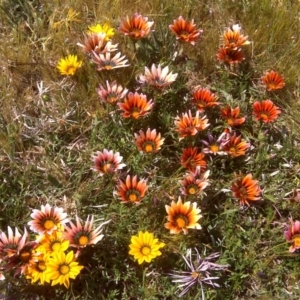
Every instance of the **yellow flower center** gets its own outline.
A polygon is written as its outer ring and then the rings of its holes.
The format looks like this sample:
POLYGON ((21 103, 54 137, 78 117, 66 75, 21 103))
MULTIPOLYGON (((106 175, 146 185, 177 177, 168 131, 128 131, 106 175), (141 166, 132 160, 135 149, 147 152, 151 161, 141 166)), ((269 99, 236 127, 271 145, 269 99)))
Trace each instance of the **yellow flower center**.
POLYGON ((293 237, 294 246, 299 247, 300 247, 300 236, 297 236, 293 237))
POLYGON ((267 120, 269 117, 267 113, 264 112, 260 114, 261 119, 263 120, 267 120))
POLYGON ((144 246, 141 251, 143 255, 148 255, 152 252, 151 251, 150 247, 146 246, 144 246))
POLYGON ((66 73, 69 75, 74 75, 76 71, 77 68, 73 66, 67 66, 66 69, 66 73))
POLYGON ((51 220, 49 220, 49 219, 45 221, 44 224, 43 223, 45 229, 48 230, 49 230, 55 227, 55 223, 51 220))
POLYGON ((111 164, 107 163, 108 164, 104 164, 102 168, 103 168, 103 172, 105 173, 109 171, 111 168, 111 164))
POLYGON ((196 193, 196 191, 195 187, 191 187, 188 189, 188 193, 192 195, 196 193))
POLYGON ((69 273, 70 269, 68 265, 61 265, 59 268, 59 270, 60 274, 65 275, 69 273))
POLYGON ((129 196, 129 200, 133 202, 137 201, 137 195, 135 193, 131 193, 129 196))
POLYGON ((218 145, 212 145, 211 144, 210 149, 213 153, 217 153, 219 150, 219 149, 218 145))
POLYGON ((191 275, 193 279, 194 277, 194 279, 200 276, 200 274, 199 273, 194 271, 193 273, 192 271, 192 275, 191 275))
POLYGON ((110 65, 106 65, 103 67, 107 70, 111 70, 112 68, 112 66, 110 65))
POLYGON ((38 270, 42 272, 43 271, 46 269, 46 266, 44 261, 41 261, 37 263, 37 268, 40 269, 38 270))
POLYGON ((186 39, 189 35, 189 33, 185 31, 181 31, 183 32, 180 32, 179 36, 184 39, 186 39))
POLYGON ((89 241, 89 238, 87 236, 83 235, 79 238, 79 240, 78 241, 81 246, 82 246, 86 245, 89 241))
POLYGON ((227 120, 227 124, 230 126, 233 126, 234 124, 234 120, 232 118, 228 118, 227 120))
POLYGON ((61 243, 58 241, 56 241, 52 243, 51 246, 51 250, 54 251, 59 251, 61 247, 61 243))
POLYGON ((31 257, 31 253, 29 252, 22 252, 20 255, 20 257, 23 263, 24 262, 28 262, 29 261, 31 257))
POLYGON ((228 151, 229 154, 235 156, 237 155, 237 149, 234 147, 230 147, 230 149, 228 151))
POLYGON ((152 152, 153 150, 153 146, 150 144, 148 143, 146 144, 144 150, 145 148, 145 152, 152 152))
POLYGON ((176 224, 179 228, 183 228, 186 227, 186 220, 182 217, 177 217, 176 220, 176 224))
POLYGON ((111 103, 115 103, 116 102, 118 98, 114 95, 112 95, 108 97, 108 102, 111 103))
POLYGON ((133 110, 131 114, 133 118, 137 119, 139 116, 139 114, 140 112, 136 110, 134 110, 134 112, 133 110))

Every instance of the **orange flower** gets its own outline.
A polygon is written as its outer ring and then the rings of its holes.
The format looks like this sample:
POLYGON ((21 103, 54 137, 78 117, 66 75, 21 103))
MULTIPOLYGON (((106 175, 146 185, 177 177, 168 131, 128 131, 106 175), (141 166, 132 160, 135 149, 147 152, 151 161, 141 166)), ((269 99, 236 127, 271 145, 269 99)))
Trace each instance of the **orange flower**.
POLYGON ((284 77, 278 73, 272 70, 273 71, 268 72, 263 76, 261 78, 262 81, 268 91, 272 91, 277 89, 281 89, 283 88, 285 84, 284 81, 284 77))
POLYGON ((149 35, 150 31, 150 29, 154 23, 155 22, 148 22, 148 18, 141 15, 137 13, 135 13, 130 19, 127 15, 127 19, 122 21, 120 27, 120 31, 125 35, 130 37, 134 39, 139 39, 144 38, 149 35))
POLYGON ((185 179, 178 181, 180 182, 182 186, 180 190, 181 190, 182 194, 186 195, 187 196, 192 195, 196 195, 200 193, 209 185, 209 182, 208 177, 211 171, 201 172, 201 167, 197 167, 195 172, 191 172, 187 174, 184 178, 185 179))
POLYGON ((125 118, 130 118, 137 119, 148 114, 152 108, 154 104, 151 98, 151 100, 147 101, 147 96, 143 94, 138 94, 136 91, 134 94, 130 92, 125 99, 125 103, 117 103, 121 110, 123 111, 122 116, 125 118))
POLYGON ((202 112, 203 111, 208 107, 213 107, 219 105, 219 102, 217 102, 218 97, 208 89, 206 88, 198 88, 193 94, 193 98, 192 102, 197 105, 198 109, 198 111, 202 112))
POLYGON ((217 55, 217 59, 222 62, 228 64, 236 64, 240 62, 246 58, 241 50, 242 49, 235 49, 227 48, 221 47, 223 48, 219 48, 217 55))
POLYGON ((260 120, 265 123, 269 123, 275 121, 278 117, 281 112, 279 108, 280 107, 275 106, 275 105, 272 101, 268 99, 261 102, 258 101, 254 102, 253 107, 253 113, 254 117, 256 120, 260 120))
POLYGON ((164 138, 161 138, 161 134, 159 132, 157 135, 156 129, 155 129, 151 131, 149 127, 145 134, 141 129, 138 134, 134 134, 136 139, 135 143, 139 150, 146 153, 154 153, 158 151, 161 147, 164 141, 164 138))
POLYGON ((107 41, 105 33, 90 33, 92 34, 84 35, 84 40, 83 44, 79 43, 76 44, 81 47, 86 54, 93 54, 93 51, 98 54, 100 53, 103 54, 107 52, 112 52, 117 50, 117 43, 116 45, 112 45, 110 41, 107 41))
POLYGON ((235 50, 239 48, 244 45, 250 44, 251 43, 247 40, 248 36, 244 36, 240 33, 241 27, 237 24, 236 24, 232 26, 232 30, 231 28, 228 28, 228 30, 224 32, 222 37, 223 43, 223 47, 226 48, 230 48, 235 50))
POLYGON ((132 179, 130 175, 129 174, 126 178, 126 182, 121 181, 120 179, 119 184, 117 187, 117 191, 114 193, 118 196, 122 203, 125 203, 130 202, 138 204, 145 195, 145 194, 148 189, 148 187, 145 179, 142 179, 138 181, 137 176, 133 176, 132 179))
POLYGON ((225 108, 221 109, 221 114, 222 118, 226 120, 227 124, 232 127, 240 125, 244 123, 246 118, 244 117, 238 118, 240 113, 240 109, 239 106, 235 108, 231 108, 231 107, 227 105, 225 108))
POLYGON ((242 178, 238 178, 232 185, 231 189, 235 198, 239 199, 241 205, 246 205, 244 204, 250 205, 248 201, 256 201, 261 199, 260 195, 261 191, 257 180, 253 180, 252 178, 252 174, 249 174, 242 178))
POLYGON ((186 168, 192 172, 195 172, 198 165, 199 166, 200 166, 202 170, 205 170, 206 168, 206 161, 204 160, 205 154, 201 152, 199 154, 197 146, 192 148, 190 147, 191 148, 187 148, 183 149, 183 153, 181 157, 181 165, 185 168, 186 168))
POLYGON ((189 229, 200 229, 202 228, 198 222, 202 215, 200 215, 201 210, 197 206, 197 202, 191 203, 190 201, 182 203, 180 196, 177 202, 172 201, 171 206, 165 205, 166 210, 168 214, 167 218, 168 222, 165 224, 165 228, 169 229, 171 234, 179 234, 182 230, 186 235, 189 229))
POLYGON ((188 113, 183 113, 181 119, 178 115, 176 118, 174 123, 177 127, 176 131, 180 133, 180 137, 179 140, 180 140, 187 136, 192 136, 197 134, 197 132, 202 131, 209 126, 208 119, 207 120, 205 115, 201 119, 199 116, 199 111, 196 112, 196 116, 194 117, 193 118, 190 109, 188 113))
POLYGON ((194 24, 194 19, 190 22, 183 19, 181 15, 177 20, 174 20, 174 24, 169 25, 169 27, 174 34, 176 35, 176 39, 182 41, 187 42, 193 45, 194 45, 196 40, 198 40, 200 35, 203 31, 203 30, 196 29, 196 24, 194 24))
POLYGON ((245 141, 241 141, 242 136, 236 136, 236 133, 234 133, 230 138, 228 143, 223 147, 223 151, 227 152, 228 155, 234 157, 245 155, 246 150, 250 147, 250 143, 248 143, 245 141))

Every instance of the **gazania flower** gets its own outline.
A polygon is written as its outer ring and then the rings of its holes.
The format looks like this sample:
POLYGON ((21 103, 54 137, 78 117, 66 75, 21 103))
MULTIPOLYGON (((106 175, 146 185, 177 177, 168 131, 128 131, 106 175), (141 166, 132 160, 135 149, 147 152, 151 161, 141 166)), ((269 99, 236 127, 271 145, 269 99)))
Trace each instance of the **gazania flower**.
POLYGON ((152 64, 151 70, 146 67, 145 68, 145 73, 144 75, 140 75, 138 79, 140 83, 144 84, 148 84, 160 89, 167 87, 173 82, 174 82, 178 74, 177 73, 173 74, 172 72, 169 72, 169 67, 167 66, 162 69, 160 64, 159 63, 157 69, 155 65, 156 64, 152 64))
POLYGON ((293 253, 294 252, 299 249, 300 249, 300 221, 296 221, 294 222, 291 218, 291 226, 288 227, 284 233, 285 237, 288 242, 292 244, 289 249, 289 252, 293 253))
POLYGON ((111 52, 107 52, 103 54, 99 54, 99 56, 95 51, 94 53, 93 51, 92 60, 96 65, 97 63, 97 69, 98 71, 105 70, 110 70, 129 66, 130 65, 125 63, 129 60, 125 59, 125 55, 121 57, 121 52, 117 53, 114 57, 111 57, 111 52))
POLYGON ((217 59, 222 62, 226 64, 237 64, 244 60, 246 58, 241 50, 242 49, 235 49, 220 47, 217 54, 217 59))
POLYGON ((176 39, 181 41, 191 43, 189 44, 195 45, 195 41, 199 40, 200 34, 204 31, 202 30, 196 29, 196 24, 194 24, 194 19, 190 22, 183 19, 182 16, 178 16, 180 17, 172 23, 175 23, 168 26, 175 35, 176 35, 176 39))
POLYGON ((83 44, 81 43, 77 43, 77 45, 81 47, 84 52, 84 53, 92 55, 93 53, 94 52, 98 54, 103 54, 107 52, 112 52, 117 50, 117 48, 118 44, 114 45, 109 41, 106 40, 106 35, 102 33, 90 33, 92 34, 85 35, 83 44))
POLYGON ((227 153, 223 151, 224 146, 229 142, 229 141, 227 133, 223 132, 217 139, 213 137, 211 133, 210 132, 207 134, 208 138, 207 140, 201 140, 201 141, 206 147, 201 151, 206 154, 210 153, 211 154, 216 154, 223 155, 227 153))
POLYGON ((197 167, 195 172, 191 172, 187 174, 184 178, 185 179, 178 181, 180 182, 182 186, 180 190, 181 190, 182 194, 188 196, 192 195, 196 195, 202 192, 209 184, 208 175, 209 177, 210 171, 202 172, 200 167, 197 167))
POLYGON ((117 191, 114 193, 118 196, 122 203, 125 203, 130 202, 138 204, 145 195, 145 194, 148 189, 148 187, 145 179, 138 180, 137 176, 132 176, 128 175, 125 182, 121 181, 120 179, 119 184, 117 187, 117 191))
POLYGON ((56 207, 52 207, 48 204, 41 206, 41 210, 33 209, 33 213, 30 215, 33 219, 34 220, 28 222, 28 226, 29 225, 31 230, 37 233, 41 234, 46 233, 50 234, 55 230, 56 230, 61 226, 62 226, 68 222, 67 213, 63 213, 63 208, 56 207))
POLYGON ((165 228, 169 229, 171 234, 179 234, 182 230, 184 234, 187 234, 188 229, 198 229, 198 230, 202 228, 198 222, 198 220, 203 216, 200 214, 201 210, 197 206, 197 202, 191 203, 190 201, 182 203, 181 199, 179 196, 177 203, 174 201, 172 201, 171 206, 165 205, 166 210, 168 214, 167 218, 168 222, 165 224, 165 228))
POLYGON ((68 249, 69 245, 69 241, 64 238, 63 233, 63 232, 59 230, 55 230, 50 234, 45 233, 42 237, 38 239, 39 241, 39 245, 36 249, 36 251, 44 253, 51 253, 55 251, 65 251, 68 249))
POLYGON ((196 258, 193 258, 192 253, 192 249, 187 249, 187 256, 181 255, 184 260, 189 271, 179 271, 175 270, 174 273, 168 274, 173 278, 172 282, 181 283, 177 288, 184 288, 178 296, 181 297, 185 295, 190 289, 194 285, 199 284, 201 289, 202 295, 202 299, 205 299, 204 294, 203 288, 203 284, 207 284, 213 287, 219 287, 221 286, 213 281, 220 278, 215 276, 213 278, 211 275, 211 271, 218 271, 226 269, 228 265, 217 264, 211 261, 220 256, 220 253, 213 253, 206 257, 202 258, 199 253, 195 247, 196 254, 196 258))
POLYGON ((120 27, 120 31, 125 35, 130 37, 134 39, 139 39, 144 38, 148 36, 150 32, 150 29, 154 23, 155 22, 149 22, 147 17, 143 17, 141 14, 136 13, 130 18, 129 19, 128 15, 126 19, 122 21, 120 27))
POLYGON ((75 279, 76 277, 84 267, 79 265, 74 260, 74 254, 71 250, 67 255, 62 251, 57 251, 52 254, 46 264, 45 278, 48 280, 52 280, 52 286, 59 284, 64 284, 66 288, 69 288, 69 283, 70 285, 69 279, 75 279))
POLYGON ((31 283, 34 283, 38 281, 43 285, 46 281, 48 283, 51 281, 45 275, 46 267, 46 263, 48 260, 50 254, 46 254, 40 253, 38 257, 36 262, 30 264, 26 272, 26 277, 27 279, 31 279, 31 283))
POLYGON ((250 143, 245 142, 247 141, 242 141, 242 135, 236 136, 236 133, 234 133, 231 137, 230 135, 229 142, 223 147, 223 151, 225 151, 228 155, 232 157, 236 157, 244 155, 249 147, 250 147, 250 143))
POLYGON ((193 117, 190 110, 189 111, 188 113, 183 113, 181 119, 178 115, 176 118, 174 123, 177 127, 176 131, 180 133, 180 137, 179 140, 183 139, 184 137, 189 136, 195 135, 200 131, 202 131, 209 126, 208 119, 207 120, 205 115, 201 119, 199 116, 199 111, 197 111, 195 117, 193 117))
POLYGON ((90 35, 94 34, 93 33, 97 34, 101 34, 105 35, 105 40, 107 41, 112 37, 114 36, 114 29, 111 27, 106 23, 104 25, 98 24, 90 26, 88 26, 88 31, 86 32, 90 35))
POLYGON ((4 258, 8 257, 9 258, 15 255, 18 255, 21 249, 24 247, 28 240, 28 234, 26 228, 24 228, 24 232, 22 236, 19 232, 17 228, 15 228, 15 234, 13 234, 13 231, 9 225, 8 227, 8 232, 7 236, 3 231, 0 231, 0 263, 4 258))
POLYGON ((252 174, 247 174, 245 177, 236 179, 236 180, 232 185, 231 189, 233 193, 233 196, 239 200, 241 205, 245 205, 246 203, 249 207, 249 201, 256 201, 261 199, 261 195, 260 197, 261 191, 258 181, 252 179, 252 174))
POLYGON ((68 55, 67 57, 63 58, 58 62, 57 67, 61 75, 65 75, 70 76, 68 75, 73 75, 76 73, 77 69, 81 67, 82 65, 82 61, 79 61, 76 55, 68 55))
POLYGON ((98 88, 96 88, 96 93, 97 92, 100 99, 100 101, 107 103, 114 104, 119 101, 123 99, 126 95, 128 91, 128 89, 124 88, 120 85, 118 85, 116 81, 113 81, 111 85, 110 84, 107 80, 106 82, 106 88, 104 85, 100 85, 100 87, 98 88))
POLYGON ((139 150, 146 153, 154 153, 161 149, 161 147, 164 141, 164 138, 161 138, 161 134, 156 132, 156 129, 150 130, 150 128, 148 128, 145 134, 141 129, 138 134, 134 134, 136 139, 135 143, 139 150))
POLYGON ((76 225, 74 225, 71 221, 70 224, 69 222, 70 226, 65 226, 64 238, 70 242, 70 246, 76 247, 79 248, 83 248, 89 245, 96 244, 105 236, 101 233, 103 229, 102 227, 111 221, 109 220, 101 224, 95 229, 93 229, 94 216, 92 214, 92 217, 88 216, 88 217, 83 227, 82 223, 81 225, 80 219, 76 215, 76 225))
POLYGON ((256 121, 260 120, 265 123, 269 123, 275 121, 278 117, 281 112, 279 108, 280 107, 275 106, 275 105, 272 101, 268 99, 261 102, 258 101, 254 102, 253 107, 253 114, 256 121))
POLYGON ((129 92, 129 93, 125 99, 124 103, 117 103, 120 109, 123 111, 122 116, 125 118, 130 118, 137 119, 150 113, 151 109, 152 109, 154 104, 152 100, 152 99, 148 101, 146 95, 135 92, 136 93, 129 92))
POLYGON ((285 84, 284 79, 284 77, 278 73, 272 70, 270 72, 266 72, 266 74, 260 78, 268 91, 271 91, 283 88, 285 84))
POLYGON ((125 164, 121 162, 123 158, 124 157, 120 156, 119 152, 114 153, 111 149, 111 151, 104 149, 103 152, 98 151, 96 152, 97 156, 93 156, 94 161, 94 165, 93 170, 98 171, 101 176, 105 174, 106 173, 112 173, 116 171, 117 170, 121 169, 126 166, 125 164))
POLYGON ((231 107, 227 105, 225 108, 221 109, 221 116, 226 122, 229 126, 233 127, 238 126, 244 123, 246 118, 245 117, 241 117, 239 118, 240 113, 240 109, 238 105, 236 108, 231 108, 231 107))
POLYGON ((201 152, 198 152, 198 148, 197 147, 193 147, 193 148, 190 147, 188 148, 183 149, 183 153, 181 157, 181 165, 186 168, 192 172, 195 172, 197 167, 199 166, 203 170, 205 170, 207 165, 205 159, 204 161, 205 154, 201 152))
POLYGON ((156 257, 161 255, 161 252, 158 250, 166 245, 165 244, 161 242, 160 243, 156 237, 155 239, 153 233, 139 231, 137 236, 132 236, 131 239, 131 243, 129 246, 130 249, 129 254, 134 256, 135 261, 137 259, 139 264, 142 264, 144 261, 150 263, 152 259, 156 258, 156 257))
POLYGON ((228 48, 234 49, 235 50, 245 45, 249 44, 251 43, 247 40, 248 36, 244 36, 240 33, 241 29, 241 27, 237 24, 232 26, 232 30, 231 28, 228 28, 228 30, 224 32, 222 37, 223 43, 223 47, 228 48))
POLYGON ((219 105, 219 102, 217 102, 218 97, 208 89, 206 88, 200 88, 193 92, 193 98, 192 102, 197 106, 199 112, 203 112, 206 108, 211 107, 213 107, 219 105))

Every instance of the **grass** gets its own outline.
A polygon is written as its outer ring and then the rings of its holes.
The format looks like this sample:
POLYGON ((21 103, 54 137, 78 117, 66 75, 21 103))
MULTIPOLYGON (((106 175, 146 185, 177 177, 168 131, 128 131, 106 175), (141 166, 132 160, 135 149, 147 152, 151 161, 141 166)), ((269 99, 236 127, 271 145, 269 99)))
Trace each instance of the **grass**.
MULTIPOLYGON (((298 53, 299 45, 299 2, 286 0, 278 1, 257 0, 249 1, 178 1, 93 1, 30 1, 9 0, 1 2, 1 36, 0 55, 1 65, 0 94, 1 104, 0 127, 0 229, 7 233, 7 226, 17 227, 22 231, 29 221, 32 210, 48 203, 64 208, 73 221, 76 214, 84 220, 90 215, 94 215, 96 220, 112 220, 105 228, 103 241, 83 250, 77 261, 85 267, 68 288, 59 285, 53 286, 33 284, 23 276, 13 277, 13 272, 5 272, 6 280, 0 282, 1 294, 8 298, 38 299, 177 299, 177 287, 167 274, 175 269, 185 269, 180 254, 185 254, 187 249, 196 247, 202 255, 218 252, 222 253, 218 262, 230 266, 218 275, 220 288, 204 287, 206 299, 299 299, 299 253, 290 253, 283 233, 291 217, 295 220, 300 219, 299 202, 289 202, 290 193, 300 185, 299 169, 300 118, 298 53), (210 184, 200 197, 182 197, 196 203, 202 209, 201 230, 189 230, 188 234, 171 235, 164 225, 166 218, 165 206, 178 199, 181 181, 186 170, 179 165, 183 147, 202 145, 200 140, 206 138, 206 132, 179 141, 173 119, 192 108, 190 101, 191 89, 198 85, 208 87, 217 94, 222 105, 240 106, 243 115, 247 117, 245 124, 240 127, 240 132, 252 145, 244 157, 233 159, 220 156, 207 156, 210 184), (110 105, 100 104, 95 89, 107 81, 116 81, 133 92, 139 88, 135 77, 153 63, 167 65, 179 77, 164 94, 148 87, 142 87, 137 92, 143 92, 157 104, 150 115, 135 122, 122 118, 120 112, 110 105), (113 41, 130 62, 130 67, 98 72, 76 44, 84 39, 82 33, 92 24, 106 22, 117 29, 113 41), (229 26, 238 22, 252 44, 245 46, 246 58, 237 68, 224 67, 216 58, 222 32, 229 26), (138 265, 128 253, 131 236, 136 235, 139 230, 151 232, 167 245, 161 250, 162 254, 149 264, 138 265), (262 189, 262 200, 242 209, 230 190, 236 171, 245 174, 252 173, 262 189), (113 194, 119 179, 125 180, 127 174, 137 175, 148 180, 149 190, 140 205, 122 204, 113 194), (154 21, 155 31, 145 40, 134 43, 117 30, 121 19, 137 11, 154 21), (184 18, 192 19, 204 31, 200 41, 194 46, 185 43, 181 51, 168 27, 181 13, 184 18), (120 152, 127 167, 114 175, 101 177, 91 169, 93 165, 92 155, 104 149, 120 152), (149 127, 160 132, 166 140, 158 154, 141 155, 134 144, 134 134, 149 127), (263 125, 252 118, 252 104, 256 101, 270 98, 283 111, 275 123, 263 125), (286 85, 281 91, 267 92, 261 87, 260 78, 264 72, 273 69, 284 75, 286 85), (62 77, 56 68, 57 62, 68 54, 76 54, 84 63, 74 76, 62 77), (80 14, 73 18, 67 13, 71 8, 80 14), (175 50, 179 55, 174 59, 175 50)), ((224 128, 216 108, 207 113, 211 125, 208 129, 218 136, 224 128)), ((201 296, 201 290, 195 287, 186 294, 185 299, 196 299, 201 296)))

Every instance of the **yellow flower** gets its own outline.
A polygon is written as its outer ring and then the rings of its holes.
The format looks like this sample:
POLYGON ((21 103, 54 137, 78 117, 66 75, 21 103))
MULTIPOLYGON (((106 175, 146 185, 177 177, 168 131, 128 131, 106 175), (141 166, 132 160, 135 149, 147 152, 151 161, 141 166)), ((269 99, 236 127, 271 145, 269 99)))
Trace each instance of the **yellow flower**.
POLYGON ((107 41, 108 40, 113 36, 114 36, 114 29, 111 27, 106 23, 103 26, 99 24, 97 24, 93 26, 89 26, 88 29, 87 33, 89 34, 92 33, 96 33, 96 34, 100 33, 104 33, 106 36, 105 40, 107 41))
POLYGON ((78 265, 78 262, 74 262, 74 252, 70 251, 67 255, 62 251, 56 251, 58 252, 53 252, 52 256, 46 264, 46 268, 45 275, 47 280, 52 280, 52 286, 58 284, 64 284, 66 288, 69 288, 69 279, 75 279, 80 272, 83 267, 78 265))
POLYGON ((47 253, 57 251, 65 251, 68 249, 69 245, 69 241, 63 238, 63 232, 59 231, 54 231, 50 234, 45 233, 42 237, 39 242, 39 245, 36 250, 41 252, 43 253, 47 253))
POLYGON ((49 254, 40 254, 37 261, 29 265, 26 273, 26 277, 27 279, 31 279, 31 283, 36 283, 34 282, 40 281, 41 284, 44 284, 46 282, 48 282, 49 284, 50 280, 45 276, 46 267, 46 263, 49 257, 49 254))
POLYGON ((82 65, 82 61, 79 61, 76 55, 68 55, 67 57, 63 58, 59 61, 57 65, 57 69, 60 71, 61 75, 74 75, 78 68, 80 68, 82 65))
POLYGON ((156 237, 155 239, 153 233, 139 231, 138 236, 132 236, 131 239, 131 244, 129 245, 130 249, 129 254, 133 255, 135 260, 136 259, 137 259, 139 264, 141 264, 145 261, 149 263, 153 259, 156 257, 161 255, 161 252, 158 250, 166 245, 164 243, 160 243, 156 237))

